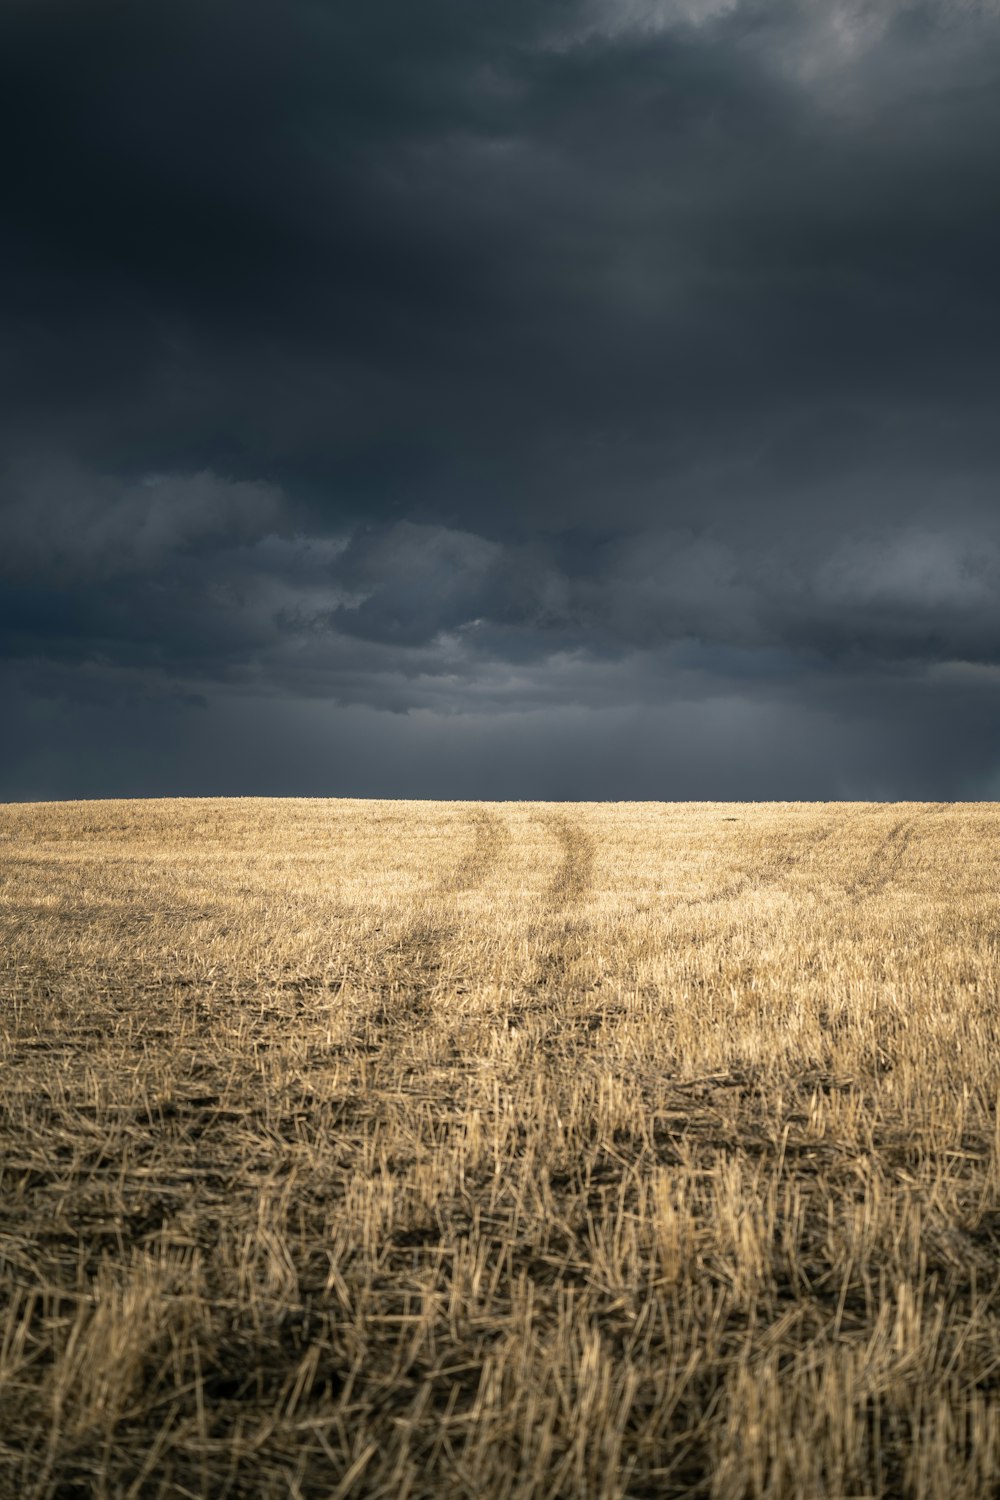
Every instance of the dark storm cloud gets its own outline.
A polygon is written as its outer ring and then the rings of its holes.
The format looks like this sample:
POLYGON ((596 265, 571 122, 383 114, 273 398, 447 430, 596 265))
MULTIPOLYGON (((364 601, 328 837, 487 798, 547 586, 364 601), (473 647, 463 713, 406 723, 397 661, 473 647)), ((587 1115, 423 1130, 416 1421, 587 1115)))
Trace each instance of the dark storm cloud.
POLYGON ((276 719, 343 742, 340 758, 290 756, 287 788, 378 790, 350 772, 351 756, 380 769, 383 790, 432 788, 436 767, 452 766, 457 793, 553 792, 554 768, 585 724, 590 750, 565 792, 655 795, 692 788, 729 795, 798 790, 951 793, 993 785, 1000 630, 1000 363, 1000 13, 994 4, 850 0, 516 0, 503 6, 202 0, 13 0, 0 12, 0 125, 11 148, 0 226, 0 646, 9 713, 24 730, 0 767, 0 790, 187 786, 229 757, 270 776, 245 750, 246 722, 277 757, 276 719), (101 725, 122 751, 99 773, 101 725), (336 785, 316 786, 312 765, 335 767, 336 785), (671 754, 631 747, 640 731, 671 754))

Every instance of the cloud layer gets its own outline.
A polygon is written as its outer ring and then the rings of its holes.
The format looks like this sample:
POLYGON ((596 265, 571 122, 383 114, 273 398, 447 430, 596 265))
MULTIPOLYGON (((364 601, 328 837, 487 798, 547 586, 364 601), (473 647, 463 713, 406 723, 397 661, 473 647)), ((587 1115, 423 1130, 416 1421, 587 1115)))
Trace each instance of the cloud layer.
POLYGON ((101 0, 9 4, 0 17, 0 123, 20 154, 1 214, 0 681, 17 732, 0 757, 0 796, 212 789, 394 792, 489 795, 978 795, 996 787, 1000 650, 999 203, 1000 11, 995 4, 912 0, 531 0, 485 11, 451 0, 424 5, 152 0, 139 11, 101 0))

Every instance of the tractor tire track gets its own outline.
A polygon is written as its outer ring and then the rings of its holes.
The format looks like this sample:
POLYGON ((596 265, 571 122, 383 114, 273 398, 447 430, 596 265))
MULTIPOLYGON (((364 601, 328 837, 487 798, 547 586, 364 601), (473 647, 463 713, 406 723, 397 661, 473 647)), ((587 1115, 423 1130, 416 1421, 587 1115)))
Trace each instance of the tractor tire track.
POLYGON ((858 875, 846 888, 847 894, 855 901, 860 901, 876 893, 890 883, 901 867, 913 836, 915 818, 897 820, 876 844, 858 875))
POLYGON ((373 1002, 365 1016, 367 1049, 391 1061, 417 1033, 433 1023, 435 995, 444 987, 462 986, 462 977, 450 971, 447 947, 460 930, 457 922, 440 920, 441 898, 479 888, 499 865, 509 843, 509 831, 500 816, 486 809, 476 809, 467 820, 474 832, 469 850, 421 903, 408 925, 372 955, 362 981, 373 1002))
POLYGON ((562 852, 562 859, 547 890, 547 898, 550 905, 559 908, 581 901, 593 883, 593 874, 596 855, 596 845, 593 837, 578 824, 564 814, 551 814, 546 819, 546 824, 558 841, 562 852))
POLYGON ((475 889, 481 886, 502 860, 509 846, 510 836, 507 826, 495 812, 479 807, 469 816, 474 835, 472 846, 455 867, 437 886, 437 893, 442 895, 475 889))
POLYGON ((928 806, 919 813, 899 819, 890 827, 873 849, 859 874, 846 888, 846 893, 854 902, 859 902, 887 888, 895 879, 902 868, 920 819, 947 810, 951 803, 936 803, 928 806))
POLYGON ((593 886, 597 849, 596 839, 570 815, 555 812, 542 815, 541 822, 558 844, 561 858, 544 892, 544 910, 541 940, 520 980, 520 997, 513 1002, 506 1019, 509 1027, 516 1028, 528 1015, 545 1013, 551 1016, 555 1010, 562 1010, 568 993, 579 994, 588 987, 574 971, 586 949, 591 927, 588 918, 575 914, 593 886))
POLYGON ((734 899, 751 889, 760 890, 776 884, 790 871, 803 863, 807 857, 833 837, 838 830, 838 821, 832 821, 822 825, 798 844, 770 860, 744 871, 734 879, 703 896, 681 897, 672 903, 671 910, 690 909, 734 899))
POLYGON ((442 970, 443 945, 450 934, 446 929, 418 921, 381 950, 376 961, 373 990, 378 995, 379 1004, 372 1017, 383 1026, 420 1017, 429 1011, 431 996, 442 970))

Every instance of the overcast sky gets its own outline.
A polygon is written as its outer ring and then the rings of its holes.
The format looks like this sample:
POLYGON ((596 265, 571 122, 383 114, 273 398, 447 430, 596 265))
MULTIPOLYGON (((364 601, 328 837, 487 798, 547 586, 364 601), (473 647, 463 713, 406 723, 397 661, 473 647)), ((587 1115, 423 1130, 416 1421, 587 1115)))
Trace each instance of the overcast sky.
POLYGON ((7 164, 0 208, 0 692, 0 799, 198 793, 607 798, 994 797, 1000 786, 1000 6, 990 0, 114 0, 6 0, 0 8, 0 124, 7 164))

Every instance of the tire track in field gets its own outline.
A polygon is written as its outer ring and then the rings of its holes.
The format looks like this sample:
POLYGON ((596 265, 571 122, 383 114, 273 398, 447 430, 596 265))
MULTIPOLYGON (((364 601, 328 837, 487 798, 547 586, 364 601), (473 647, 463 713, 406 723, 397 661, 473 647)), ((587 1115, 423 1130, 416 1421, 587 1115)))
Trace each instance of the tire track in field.
POLYGON ((856 878, 846 886, 847 895, 858 902, 882 889, 893 879, 900 869, 913 836, 915 818, 896 820, 874 847, 856 878))
MULTIPOLYGON (((540 821, 558 844, 561 858, 544 892, 545 912, 542 940, 521 980, 522 995, 511 1005, 507 1020, 512 1027, 530 1012, 548 1011, 570 986, 572 965, 580 959, 590 927, 589 919, 573 914, 593 886, 597 847, 595 838, 574 818, 564 813, 554 812, 542 815, 540 821)), ((576 982, 572 988, 579 990, 585 987, 576 982)))
MULTIPOLYGON (((582 900, 593 883, 596 845, 592 836, 566 814, 551 814, 544 821, 561 846, 563 857, 546 891, 551 914, 574 907, 582 900)), ((791 870, 807 859, 838 832, 842 821, 833 818, 810 831, 792 846, 749 869, 707 894, 677 899, 670 909, 691 909, 735 898, 750 889, 758 890, 777 883, 791 870)), ((545 946, 537 957, 531 988, 546 990, 552 997, 570 988, 579 995, 592 988, 573 972, 586 947, 590 922, 584 917, 565 921, 562 932, 545 946)))
POLYGON ((500 863, 509 846, 510 836, 507 826, 495 812, 485 808, 477 808, 469 817, 473 830, 473 844, 451 872, 437 886, 437 893, 442 895, 475 889, 483 883, 500 863))
POLYGON ((937 803, 924 808, 921 812, 895 821, 875 846, 859 874, 846 888, 846 893, 856 902, 876 894, 894 881, 903 865, 920 818, 944 812, 951 803, 937 803))
POLYGON ((548 887, 547 896, 550 906, 561 907, 579 902, 591 887, 597 847, 592 836, 579 824, 564 814, 551 814, 544 820, 558 841, 562 854, 561 861, 548 887))
POLYGON ((404 1023, 426 1022, 431 1012, 431 996, 440 977, 444 962, 443 946, 454 930, 418 920, 379 953, 371 987, 379 1002, 369 1015, 381 1032, 389 1031, 404 1023))
POLYGON ((784 875, 799 865, 815 850, 831 839, 838 829, 838 820, 832 820, 813 831, 793 847, 753 868, 743 871, 740 875, 706 895, 677 898, 670 910, 688 909, 733 899, 750 889, 759 890, 778 883, 784 875))
MULTIPOLYGON (((441 920, 437 913, 442 902, 425 902, 406 927, 374 955, 372 964, 364 976, 364 983, 376 1002, 365 1018, 373 1031, 372 1048, 389 1059, 398 1053, 408 1037, 432 1024, 434 992, 446 981, 454 982, 458 976, 447 974, 447 946, 458 930, 458 923, 441 920)), ((481 886, 499 864, 509 844, 509 831, 501 818, 490 810, 478 808, 466 818, 473 831, 471 847, 431 893, 440 899, 481 886)))

